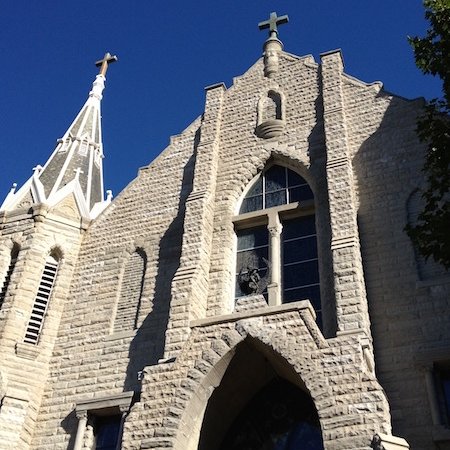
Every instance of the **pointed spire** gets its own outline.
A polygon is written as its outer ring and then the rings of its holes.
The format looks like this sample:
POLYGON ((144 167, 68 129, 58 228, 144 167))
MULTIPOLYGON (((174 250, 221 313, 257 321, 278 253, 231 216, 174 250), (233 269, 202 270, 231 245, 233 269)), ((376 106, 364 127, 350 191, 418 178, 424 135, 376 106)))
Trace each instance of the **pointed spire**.
MULTIPOLYGON (((32 177, 34 186, 32 192, 40 192, 39 198, 33 195, 35 202, 45 202, 51 206, 56 204, 68 195, 73 193, 78 204, 81 214, 93 219, 103 208, 98 205, 110 203, 111 197, 104 201, 102 161, 103 157, 100 105, 105 84, 105 75, 109 64, 117 61, 117 57, 106 53, 103 59, 95 64, 100 67, 100 73, 96 76, 87 100, 74 120, 62 138, 57 141, 57 146, 44 167, 36 166, 32 177)), ((24 194, 21 188, 15 195, 24 194)), ((6 209, 5 201, 1 209, 6 209)), ((28 181, 23 187, 28 186, 28 181)))

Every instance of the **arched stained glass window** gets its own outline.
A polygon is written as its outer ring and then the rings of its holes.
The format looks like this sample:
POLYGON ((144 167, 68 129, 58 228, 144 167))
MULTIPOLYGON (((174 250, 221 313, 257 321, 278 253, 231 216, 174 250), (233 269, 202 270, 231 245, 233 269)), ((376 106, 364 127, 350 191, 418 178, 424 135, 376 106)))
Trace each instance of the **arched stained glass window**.
POLYGON ((313 194, 307 182, 297 173, 283 166, 274 165, 262 173, 254 183, 243 200, 239 213, 241 214, 295 202, 309 200, 313 199, 313 194))
POLYGON ((314 209, 314 195, 309 185, 300 175, 284 166, 274 165, 263 171, 250 188, 242 201, 238 217, 235 221, 237 240, 236 289, 236 298, 255 293, 263 293, 271 304, 309 299, 315 308, 320 324, 321 318, 319 267, 314 209), (247 213, 253 213, 250 217, 247 213))
POLYGON ((238 416, 225 437, 220 450, 262 449, 273 450, 324 450, 320 424, 316 410, 311 399, 307 394, 283 379, 274 379, 257 394, 238 416))

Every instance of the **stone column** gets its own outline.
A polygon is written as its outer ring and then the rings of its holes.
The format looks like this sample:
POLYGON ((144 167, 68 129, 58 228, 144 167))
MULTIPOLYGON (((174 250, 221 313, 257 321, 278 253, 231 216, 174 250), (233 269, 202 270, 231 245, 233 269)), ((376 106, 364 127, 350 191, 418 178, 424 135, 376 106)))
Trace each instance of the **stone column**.
POLYGON ((87 422, 87 411, 83 411, 79 412, 77 410, 76 415, 77 419, 78 417, 78 426, 74 445, 73 450, 81 450, 82 448, 84 435, 85 433, 87 422))
POLYGON ((370 325, 364 280, 357 221, 357 205, 351 158, 348 141, 345 112, 345 99, 342 87, 343 69, 342 53, 338 50, 321 55, 322 63, 322 88, 324 112, 324 124, 327 158, 326 169, 329 198, 332 240, 331 245, 338 332, 349 332, 362 331, 370 337, 370 325))
POLYGON ((270 257, 269 256, 270 264, 269 269, 271 273, 270 283, 268 286, 268 305, 281 305, 281 294, 281 239, 282 225, 277 214, 270 214, 268 218, 269 220, 268 227, 270 239, 269 247, 270 257))

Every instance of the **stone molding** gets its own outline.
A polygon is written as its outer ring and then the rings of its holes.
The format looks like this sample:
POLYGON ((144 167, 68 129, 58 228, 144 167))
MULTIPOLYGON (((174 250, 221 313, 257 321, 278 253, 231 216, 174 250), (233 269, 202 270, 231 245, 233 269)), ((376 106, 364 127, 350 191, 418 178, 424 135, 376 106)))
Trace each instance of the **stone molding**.
POLYGON ((35 345, 23 342, 17 342, 15 347, 16 355, 19 357, 30 360, 35 360, 37 357, 39 353, 39 349, 37 345, 35 345))
POLYGON ((88 412, 93 412, 106 409, 113 408, 117 408, 121 412, 129 410, 134 394, 133 390, 117 394, 108 396, 92 398, 83 399, 77 402, 76 407, 76 412, 77 416, 81 417, 88 412))
POLYGON ((371 445, 373 450, 395 450, 410 449, 409 445, 405 439, 398 437, 381 433, 377 433, 373 438, 371 445))

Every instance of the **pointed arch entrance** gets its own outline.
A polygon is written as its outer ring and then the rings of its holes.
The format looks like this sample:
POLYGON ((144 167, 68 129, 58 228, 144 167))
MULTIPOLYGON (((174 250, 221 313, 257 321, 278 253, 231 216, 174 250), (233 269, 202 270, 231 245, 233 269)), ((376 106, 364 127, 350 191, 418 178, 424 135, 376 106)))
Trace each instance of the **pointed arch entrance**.
POLYGON ((267 346, 254 339, 248 338, 236 347, 236 352, 225 373, 219 386, 215 389, 208 402, 205 412, 197 450, 323 450, 322 435, 317 411, 310 396, 298 375, 288 363, 267 346))

